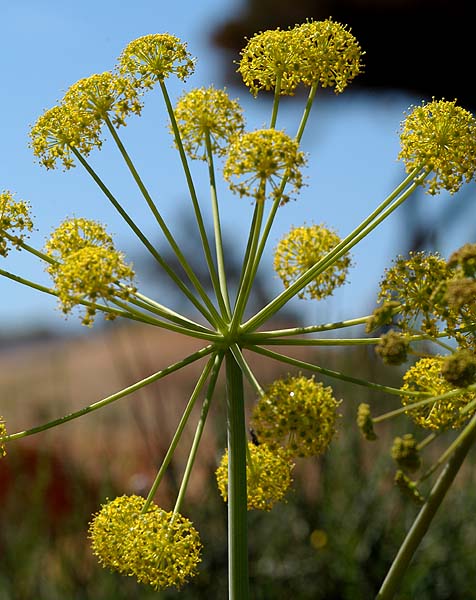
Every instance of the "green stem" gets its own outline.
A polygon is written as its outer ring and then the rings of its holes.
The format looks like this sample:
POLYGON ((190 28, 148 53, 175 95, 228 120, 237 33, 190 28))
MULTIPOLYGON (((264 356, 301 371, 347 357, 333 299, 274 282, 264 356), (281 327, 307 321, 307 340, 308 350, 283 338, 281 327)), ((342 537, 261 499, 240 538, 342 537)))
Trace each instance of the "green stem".
POLYGON ((229 600, 249 600, 247 529, 247 490, 246 467, 246 448, 247 444, 244 409, 244 401, 243 378, 241 369, 229 351, 226 355, 228 450, 228 552, 229 580, 229 600))
POLYGON ((215 361, 215 353, 209 359, 202 372, 197 382, 178 425, 174 435, 154 481, 149 492, 141 512, 146 513, 153 499, 162 480, 166 470, 171 461, 175 451, 199 394, 204 385, 213 365, 215 361))
POLYGON ((160 371, 129 386, 114 394, 74 412, 39 426, 26 430, 5 436, 0 441, 5 442, 25 437, 38 433, 82 416, 97 410, 142 388, 143 387, 160 379, 210 354, 214 349, 214 345, 209 345, 181 360, 160 371))
POLYGON ((206 260, 213 286, 216 292, 219 290, 219 283, 218 278, 213 261, 212 255, 205 228, 195 188, 184 149, 172 104, 164 81, 159 79, 159 82, 171 124, 179 154, 184 171, 199 231, 206 260))
POLYGON ((206 396, 203 403, 199 420, 194 437, 184 473, 179 491, 173 512, 180 512, 183 501, 197 453, 203 432, 220 369, 223 359, 223 352, 214 358, 214 365, 207 391, 206 396))
POLYGON ((411 561, 420 543, 427 532, 434 517, 457 474, 465 458, 476 439, 476 415, 458 438, 459 442, 457 447, 432 489, 425 503, 422 507, 395 558, 376 597, 376 600, 391 600, 394 596, 411 561))
POLYGON ((217 289, 217 298, 224 314, 229 318, 231 315, 231 311, 228 291, 226 277, 226 272, 223 253, 223 245, 216 184, 215 172, 213 155, 209 130, 207 128, 205 137, 206 151, 209 175, 211 202, 214 228, 215 246, 218 273, 219 287, 219 292, 217 289))
POLYGON ((261 344, 263 340, 268 340, 275 337, 281 337, 307 334, 349 327, 366 323, 371 315, 348 320, 325 324, 276 330, 255 332, 250 333, 243 336, 246 341, 255 344, 261 344))
MULTIPOLYGON (((399 389, 346 375, 340 372, 332 370, 278 353, 258 346, 245 345, 244 347, 249 350, 281 362, 307 370, 313 371, 333 378, 363 386, 365 387, 394 395, 408 395, 409 391, 402 391, 399 389)), ((421 396, 421 392, 413 392, 413 395, 417 395, 421 396)))
POLYGON ((236 361, 239 365, 241 369, 243 374, 248 380, 259 396, 264 395, 264 391, 255 377, 250 367, 244 357, 239 346, 237 344, 233 344, 230 349, 236 361))
POLYGON ((36 249, 19 238, 10 234, 6 231, 0 228, 0 237, 4 237, 8 239, 13 243, 44 261, 50 264, 55 264, 58 262, 48 255, 41 251, 36 249))
POLYGON ((209 310, 211 315, 213 315, 217 322, 212 324, 220 323, 223 325, 221 318, 200 282, 179 247, 161 215, 134 165, 121 140, 116 130, 106 115, 105 122, 132 176, 168 242, 173 250, 181 266, 209 310))
POLYGON ((421 182, 421 178, 417 180, 415 179, 421 169, 415 168, 404 180, 368 217, 329 253, 312 267, 253 317, 243 325, 242 331, 255 329, 274 314, 320 273, 341 256, 347 252, 367 235, 380 223, 386 218, 401 204, 405 201, 421 182), (401 190, 405 190, 400 196, 401 190))
POLYGON ((301 141, 304 131, 306 125, 308 120, 313 103, 318 87, 318 81, 312 84, 301 121, 296 134, 295 138, 298 143, 301 141))
POLYGON ((281 89, 282 73, 278 73, 276 79, 272 112, 269 129, 275 129, 278 114, 279 102, 280 101, 281 89))
POLYGON ((101 190, 139 239, 167 274, 182 292, 211 324, 213 320, 210 314, 178 276, 162 257, 123 208, 95 171, 77 150, 73 147, 70 148, 72 152, 101 190))

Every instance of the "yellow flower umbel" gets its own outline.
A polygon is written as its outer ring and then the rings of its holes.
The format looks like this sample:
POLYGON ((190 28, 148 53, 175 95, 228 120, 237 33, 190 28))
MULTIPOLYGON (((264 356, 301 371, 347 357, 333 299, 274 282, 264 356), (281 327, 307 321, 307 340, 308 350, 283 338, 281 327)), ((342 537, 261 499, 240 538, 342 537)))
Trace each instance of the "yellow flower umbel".
MULTIPOLYGON (((407 410, 408 415, 420 426, 432 430, 442 430, 450 428, 458 429, 464 425, 472 413, 461 415, 459 411, 475 398, 475 393, 469 392, 407 410)), ((422 358, 406 372, 403 378, 404 383, 401 389, 405 390, 429 393, 434 396, 442 395, 454 389, 452 385, 445 380, 442 374, 444 359, 441 355, 428 358, 422 358)), ((402 402, 404 406, 415 402, 415 396, 402 396, 402 402)))
MULTIPOLYGON (((81 218, 77 218, 64 221, 54 232, 44 248, 46 252, 55 262, 49 265, 47 269, 53 280, 64 314, 69 313, 73 307, 84 300, 95 303, 99 298, 105 301, 117 299, 128 299, 131 290, 134 274, 132 268, 125 264, 123 254, 115 249, 111 236, 107 233, 102 225, 94 221, 81 218)), ((88 307, 82 323, 90 326, 95 312, 94 307, 88 307)))
POLYGON ((290 199, 289 195, 279 193, 280 184, 284 176, 294 190, 298 191, 303 186, 301 170, 305 163, 305 157, 303 152, 299 151, 298 143, 283 132, 275 129, 262 129, 235 137, 229 148, 228 155, 223 172, 225 180, 229 182, 230 189, 240 195, 253 197, 258 201, 263 201, 265 197, 265 187, 268 183, 271 188, 271 196, 275 198, 279 197, 282 205, 290 199))
POLYGON ((255 97, 260 90, 274 90, 278 80, 280 85, 280 95, 292 95, 301 81, 300 67, 302 60, 301 48, 298 37, 294 30, 283 30, 277 29, 258 33, 251 38, 241 53, 241 59, 238 70, 242 77, 245 84, 255 97))
POLYGON ((315 456, 323 453, 327 448, 336 432, 337 409, 340 403, 332 396, 332 389, 311 378, 300 376, 277 380, 270 385, 265 394, 261 396, 252 413, 252 426, 260 442, 268 445, 273 448, 284 447, 290 456, 315 456))
POLYGON ((9 243, 17 247, 26 237, 26 232, 32 231, 33 227, 33 223, 30 216, 30 206, 27 202, 20 200, 16 201, 13 194, 10 191, 6 190, 0 193, 0 256, 6 257, 11 248, 9 243), (13 236, 12 240, 6 236, 13 236))
POLYGON ((104 504, 99 512, 94 515, 89 528, 92 550, 102 565, 126 575, 135 576, 139 582, 150 585, 157 591, 172 587, 180 588, 192 577, 196 574, 202 547, 198 533, 189 520, 178 513, 168 512, 152 503, 144 513, 141 512, 145 504, 145 499, 134 495, 130 496, 124 495, 104 504))
MULTIPOLYGON (((247 510, 260 510, 269 511, 278 502, 282 500, 292 482, 291 472, 294 465, 282 448, 272 449, 265 444, 254 445, 251 441, 248 445, 249 455, 246 468, 247 482, 247 510)), ((226 503, 228 496, 228 451, 226 449, 216 473, 216 477, 219 490, 226 503)))
MULTIPOLYGON (((339 237, 335 232, 322 225, 305 226, 293 228, 279 243, 275 251, 274 260, 274 268, 286 288, 287 288, 302 275, 323 258, 341 241, 339 237)), ((344 284, 351 261, 348 254, 344 254, 327 269, 320 274, 297 295, 302 298, 321 299, 332 294, 335 288, 344 284)))
POLYGON ((48 169, 55 169, 57 161, 61 162, 66 170, 74 166, 72 151, 73 147, 83 156, 87 156, 94 147, 101 147, 100 131, 97 122, 93 122, 89 116, 82 113, 73 107, 61 104, 46 111, 37 121, 30 131, 31 145, 34 155, 38 158, 40 163, 48 169))
POLYGON ((80 80, 68 89, 63 99, 63 103, 76 114, 80 114, 87 130, 94 125, 100 129, 104 120, 112 115, 111 121, 118 127, 125 124, 125 118, 131 113, 139 115, 142 107, 136 90, 128 79, 116 75, 110 72, 105 72, 101 74, 95 74, 80 80))
MULTIPOLYGON (((5 424, 3 417, 0 416, 0 438, 1 438, 7 435, 7 432, 5 424)), ((4 457, 6 455, 6 451, 4 443, 0 441, 0 458, 4 457)))
POLYGON ((226 152, 230 141, 238 134, 242 133, 244 126, 243 112, 237 100, 231 100, 225 90, 218 90, 213 87, 195 89, 182 96, 175 107, 175 116, 185 150, 192 159, 207 160, 207 154, 206 144, 209 136, 211 152, 222 157, 226 152))
POLYGON ((333 87, 336 94, 341 93, 352 79, 362 71, 362 64, 361 59, 363 52, 356 39, 345 26, 337 22, 328 19, 323 21, 310 21, 296 27, 297 41, 300 47, 301 58, 300 67, 301 78, 304 84, 310 86, 318 82, 322 88, 333 87))
POLYGON ((456 105, 456 101, 433 100, 432 102, 415 107, 402 124, 400 136, 401 144, 401 150, 399 157, 404 161, 407 172, 411 172, 415 167, 428 168, 433 172, 434 176, 425 180, 424 185, 427 185, 429 194, 436 194, 441 189, 446 189, 452 194, 459 190, 464 180, 469 181, 474 178, 476 167, 476 121, 471 113, 456 105))
POLYGON ((186 48, 186 44, 182 43, 179 38, 169 34, 149 34, 132 41, 125 48, 119 58, 119 69, 122 74, 131 77, 135 86, 142 88, 152 88, 158 81, 162 81, 173 74, 184 80, 194 72, 194 62, 186 48))

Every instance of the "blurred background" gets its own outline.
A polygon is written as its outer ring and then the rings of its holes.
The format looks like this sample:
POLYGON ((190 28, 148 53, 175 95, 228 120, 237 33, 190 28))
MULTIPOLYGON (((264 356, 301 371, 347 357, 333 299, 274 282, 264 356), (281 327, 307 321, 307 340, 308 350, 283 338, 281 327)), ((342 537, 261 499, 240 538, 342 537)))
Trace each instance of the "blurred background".
MULTIPOLYGON (((264 93, 255 100, 237 78, 235 65, 246 38, 261 30, 329 17, 349 25, 365 51, 365 70, 341 96, 322 91, 317 97, 302 145, 309 156, 304 193, 279 210, 253 299, 257 308, 281 290, 272 270, 272 249, 291 226, 323 222, 345 236, 399 183, 404 172, 398 161, 398 128, 408 107, 433 97, 454 100, 473 112, 471 26, 468 3, 461 1, 355 0, 337 1, 204 0, 200 3, 140 1, 127 8, 111 1, 74 3, 21 1, 2 3, 0 126, 0 186, 31 202, 37 228, 29 241, 38 248, 65 217, 84 216, 106 223, 116 242, 137 267, 140 290, 175 308, 187 310, 82 169, 46 171, 35 162, 28 146, 28 129, 77 79, 112 68, 126 43, 144 34, 168 32, 181 38, 198 61, 196 72, 186 84, 171 79, 168 85, 172 98, 196 86, 224 87, 243 105, 249 130, 268 124, 272 99, 264 93)), ((0 464, 0 600, 40 598, 174 598, 175 592, 157 594, 98 568, 90 554, 85 532, 90 516, 106 498, 125 493, 146 493, 198 374, 191 366, 179 376, 170 377, 98 413, 8 446, 8 456, 0 464)), ((328 381, 343 400, 339 438, 323 459, 298 464, 289 500, 268 514, 250 514, 253 598, 343 599, 373 597, 416 511, 392 488, 393 468, 387 451, 393 435, 404 433, 405 421, 382 430, 378 453, 354 431, 355 408, 367 400, 381 413, 394 402, 328 381)), ((188 340, 136 326, 97 321, 93 330, 85 330, 74 315, 65 321, 53 299, 1 277, 0 282, 0 410, 11 432, 36 425, 98 400, 194 351, 188 340)), ((395 255, 418 249, 438 250, 445 257, 465 242, 476 242, 475 184, 469 184, 454 196, 417 194, 355 250, 349 281, 328 302, 295 302, 279 321, 304 324, 358 317, 372 311, 380 277, 395 255)), ((468 468, 454 490, 414 563, 399 598, 476 599, 474 568, 474 469, 468 468)), ((158 92, 149 93, 141 120, 132 118, 120 134, 170 227, 193 259, 197 245, 183 175, 168 132, 165 112, 158 92)), ((226 512, 214 484, 213 473, 224 446, 224 413, 220 397, 215 404, 187 501, 186 511, 198 527, 206 547, 200 577, 181 593, 185 598, 224 598, 226 581, 226 512)), ((119 195, 147 235, 166 253, 166 248, 111 144, 92 156, 94 166, 119 195)), ((228 269, 233 276, 242 256, 253 206, 230 194, 222 184, 220 194, 228 269)), ((400 383, 400 371, 384 369, 371 352, 307 352, 304 359, 375 381, 400 383)), ((1 267, 48 286, 41 264, 25 254, 12 252, 1 267)), ((172 507, 187 451, 186 442, 158 494, 157 503, 172 507)), ((304 93, 283 100, 277 125, 294 135, 305 101, 304 93)), ((207 221, 211 221, 205 165, 192 165, 207 221)), ((266 361, 255 362, 263 386, 287 370, 266 361)))

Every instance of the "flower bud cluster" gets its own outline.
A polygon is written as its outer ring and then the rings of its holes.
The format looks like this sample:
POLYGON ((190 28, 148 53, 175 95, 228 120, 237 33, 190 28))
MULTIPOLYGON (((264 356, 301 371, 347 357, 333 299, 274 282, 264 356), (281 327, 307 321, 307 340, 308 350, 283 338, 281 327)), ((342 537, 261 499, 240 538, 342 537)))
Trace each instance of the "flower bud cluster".
POLYGON ((14 195, 9 191, 6 190, 0 193, 0 256, 6 257, 12 245, 18 248, 27 235, 27 232, 31 232, 33 228, 33 223, 30 214, 30 204, 22 200, 15 200, 14 195))

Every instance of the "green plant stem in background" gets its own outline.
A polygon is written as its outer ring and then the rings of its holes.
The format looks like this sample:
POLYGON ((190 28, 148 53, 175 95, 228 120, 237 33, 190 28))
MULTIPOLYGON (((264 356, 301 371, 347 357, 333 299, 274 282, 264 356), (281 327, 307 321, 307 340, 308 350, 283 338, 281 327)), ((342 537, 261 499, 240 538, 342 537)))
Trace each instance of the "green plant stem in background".
POLYGON ((174 513, 180 512, 182 504, 196 457, 203 432, 217 380, 224 355, 222 352, 213 357, 213 369, 210 376, 210 379, 205 398, 203 402, 199 420, 195 433, 190 452, 188 457, 186 466, 174 508, 174 513))
POLYGON ((409 565, 418 547, 426 533, 435 515, 459 470, 464 460, 476 439, 476 415, 457 439, 458 444, 437 481, 433 487, 425 503, 421 509, 398 552, 396 557, 377 595, 375 600, 391 600, 394 596, 409 565))
POLYGON ((224 261, 222 235, 217 195, 214 162, 210 135, 210 131, 207 129, 205 137, 206 149, 206 154, 209 173, 210 191, 213 220, 215 241, 215 247, 218 273, 219 283, 221 294, 218 299, 223 298, 223 310, 227 317, 230 318, 231 312, 229 297, 226 278, 226 271, 224 261))
POLYGON ((198 397, 215 362, 216 356, 212 355, 205 366, 198 380, 192 393, 169 446, 160 468, 149 492, 141 512, 146 513, 155 495, 166 470, 172 459, 185 427, 198 397))
POLYGON ((1 438, 2 443, 26 437, 46 430, 95 411, 144 387, 204 357, 213 352, 214 347, 209 345, 164 369, 157 372, 119 391, 99 401, 72 413, 68 414, 44 424, 33 428, 8 435, 1 438))
POLYGON ((226 357, 227 407, 228 468, 228 536, 229 600, 249 600, 247 521, 247 491, 246 468, 246 449, 247 445, 244 404, 243 376, 240 368, 231 352, 227 352, 226 357))

